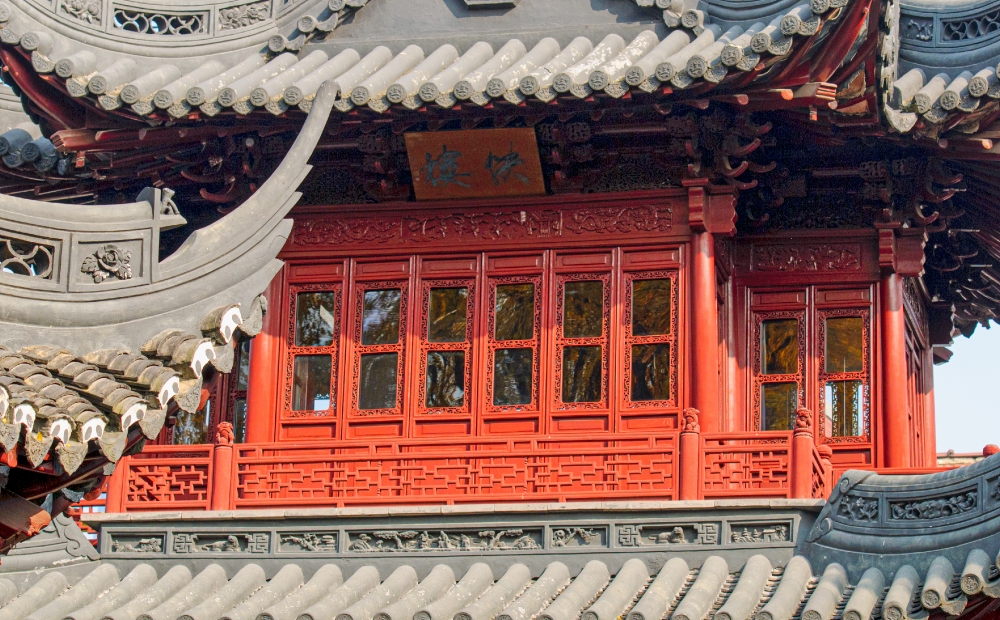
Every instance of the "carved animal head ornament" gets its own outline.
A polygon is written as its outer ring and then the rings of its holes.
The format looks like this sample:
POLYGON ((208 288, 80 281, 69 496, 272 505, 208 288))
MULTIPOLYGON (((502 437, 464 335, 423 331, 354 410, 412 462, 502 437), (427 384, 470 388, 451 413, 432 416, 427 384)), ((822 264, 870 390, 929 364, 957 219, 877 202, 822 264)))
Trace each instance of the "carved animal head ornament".
POLYGON ((796 431, 801 431, 806 430, 811 431, 812 427, 813 413, 808 409, 804 408, 800 408, 796 411, 795 428, 796 431))

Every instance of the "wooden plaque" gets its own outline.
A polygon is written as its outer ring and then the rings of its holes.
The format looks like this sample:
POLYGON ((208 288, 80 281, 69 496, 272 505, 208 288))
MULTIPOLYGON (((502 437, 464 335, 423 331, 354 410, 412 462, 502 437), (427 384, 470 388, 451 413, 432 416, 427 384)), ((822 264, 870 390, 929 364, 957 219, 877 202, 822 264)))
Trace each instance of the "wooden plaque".
POLYGON ((530 128, 511 128, 419 133, 405 133, 405 138, 415 193, 417 200, 537 195, 545 194, 545 189, 534 130, 530 128))

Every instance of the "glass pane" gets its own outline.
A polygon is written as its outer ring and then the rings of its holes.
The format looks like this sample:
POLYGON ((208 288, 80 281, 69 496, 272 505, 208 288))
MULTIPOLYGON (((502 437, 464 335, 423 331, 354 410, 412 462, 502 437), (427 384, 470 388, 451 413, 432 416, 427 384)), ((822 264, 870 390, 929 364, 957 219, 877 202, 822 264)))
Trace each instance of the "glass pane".
POLYGON ((855 372, 863 372, 863 319, 859 317, 840 317, 826 319, 826 373, 855 372))
POLYGON ((468 288, 430 288, 428 314, 428 333, 427 337, 429 342, 465 342, 467 333, 467 308, 468 288))
POLYGON ((334 331, 336 292, 311 292, 296 294, 296 323, 295 346, 328 346, 332 344, 334 331))
POLYGON ((564 347, 563 354, 562 401, 566 403, 579 402, 597 402, 601 400, 602 376, 602 357, 601 346, 589 346, 587 347, 564 347))
POLYGON ((645 344, 632 346, 631 373, 631 401, 641 401, 670 400, 670 344, 645 344))
POLYGON ((464 404, 465 353, 461 351, 443 351, 441 352, 428 352, 427 357, 426 394, 425 403, 427 407, 460 407, 464 404))
POLYGON ((328 355, 306 355, 295 357, 293 368, 294 380, 292 410, 297 411, 318 411, 330 409, 332 403, 331 396, 331 378, 332 358, 328 355))
POLYGON ((246 339, 241 341, 237 350, 238 360, 237 373, 236 390, 241 391, 247 390, 248 385, 250 362, 250 340, 246 339))
POLYGON ((359 409, 390 409, 396 407, 398 353, 384 353, 382 354, 370 354, 361 356, 361 371, 359 397, 359 409))
POLYGON ((826 424, 828 436, 839 437, 858 436, 862 434, 861 422, 864 406, 864 398, 863 383, 859 381, 843 381, 841 382, 830 382, 826 384, 825 412, 827 420, 826 424))
POLYGON ((762 430, 792 430, 798 406, 797 383, 790 382, 788 383, 779 383, 763 384, 761 388, 762 418, 762 430))
POLYGON ((384 345, 397 343, 399 339, 399 332, 401 289, 368 290, 364 294, 364 309, 362 323, 362 345, 384 345))
POLYGON ((530 404, 532 399, 532 349, 499 349, 495 351, 494 370, 494 392, 493 403, 498 406, 530 404))
POLYGON ((534 316, 534 283, 523 283, 497 286, 495 308, 495 340, 499 341, 512 340, 527 340, 533 338, 534 316))
POLYGON ((247 406, 245 398, 239 398, 234 401, 234 434, 236 443, 243 443, 246 439, 246 428, 247 406))
POLYGON ((208 443, 208 421, 210 417, 211 400, 208 400, 202 409, 194 413, 188 413, 181 409, 177 409, 176 416, 177 421, 173 429, 173 445, 195 445, 208 443))
POLYGON ((603 282, 597 281, 574 282, 565 282, 564 298, 563 337, 568 338, 601 337, 603 329, 603 282))
POLYGON ((762 325, 761 342, 761 374, 794 374, 798 372, 798 319, 765 320, 762 325))
POLYGON ((665 335, 670 333, 671 315, 671 279, 655 279, 653 280, 635 280, 632 285, 632 335, 637 336, 665 335))

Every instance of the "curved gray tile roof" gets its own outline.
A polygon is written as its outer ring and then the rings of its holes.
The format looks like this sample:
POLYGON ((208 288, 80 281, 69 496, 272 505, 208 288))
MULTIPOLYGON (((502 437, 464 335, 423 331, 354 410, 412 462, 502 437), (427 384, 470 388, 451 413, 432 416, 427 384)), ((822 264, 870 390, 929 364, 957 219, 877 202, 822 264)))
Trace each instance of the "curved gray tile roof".
POLYGON ((404 564, 381 576, 375 566, 326 564, 308 576, 294 562, 272 567, 272 578, 267 581, 264 567, 249 561, 231 576, 216 563, 194 572, 184 565, 175 565, 160 576, 149 564, 138 564, 127 570, 110 563, 99 564, 73 585, 58 569, 48 571, 28 587, 0 577, 0 620, 440 620, 577 620, 652 620, 656 619, 775 620, 859 620, 918 617, 929 611, 959 615, 974 597, 998 598, 1000 590, 996 567, 984 550, 977 549, 957 568, 940 556, 922 574, 906 564, 888 575, 877 568, 868 569, 856 583, 849 583, 845 569, 837 563, 811 567, 803 556, 794 556, 784 567, 775 567, 763 556, 754 556, 739 565, 730 565, 723 556, 709 556, 698 567, 675 557, 654 572, 641 559, 631 559, 613 576, 603 562, 593 559, 575 576, 559 561, 552 562, 533 581, 530 569, 517 562, 495 572, 485 563, 475 563, 460 573, 444 562, 422 575, 404 564))

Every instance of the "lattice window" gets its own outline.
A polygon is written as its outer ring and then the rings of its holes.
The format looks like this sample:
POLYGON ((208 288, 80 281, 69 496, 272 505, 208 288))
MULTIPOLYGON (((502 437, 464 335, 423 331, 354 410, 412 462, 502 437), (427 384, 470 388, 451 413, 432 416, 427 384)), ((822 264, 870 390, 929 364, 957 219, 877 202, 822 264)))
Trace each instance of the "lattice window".
POLYGON ((469 414, 471 409, 470 389, 472 385, 474 326, 477 289, 475 279, 426 280, 422 284, 420 318, 419 386, 417 408, 420 413, 451 414, 469 414))
POLYGON ((402 413, 408 305, 408 281, 387 281, 383 282, 368 282, 356 285, 354 305, 354 344, 351 406, 352 414, 360 416, 398 415, 402 413))
POLYGON ((805 329, 805 313, 801 311, 756 313, 754 317, 754 337, 751 352, 753 368, 753 406, 755 427, 761 430, 791 430, 794 425, 796 411, 802 404, 804 395, 803 390, 806 336, 805 329))
POLYGON ((335 415, 337 400, 337 369, 340 340, 341 285, 337 284, 317 285, 292 286, 290 291, 289 306, 292 311, 293 320, 289 322, 287 335, 288 351, 288 363, 286 367, 285 409, 293 417, 335 415))
POLYGON ((207 33, 208 14, 203 12, 189 13, 174 13, 134 10, 116 7, 113 16, 114 29, 140 34, 168 36, 202 34, 207 33))
POLYGON ((677 352, 676 339, 677 325, 676 321, 677 275, 675 271, 627 272, 623 278, 625 349, 627 359, 625 365, 623 392, 623 400, 628 408, 670 407, 676 404, 676 384, 677 352))
POLYGON ((512 412, 535 411, 539 409, 539 383, 542 292, 542 276, 510 276, 490 278, 489 283, 488 315, 486 339, 488 349, 486 391, 486 409, 492 412, 512 412))
POLYGON ((556 309, 556 348, 554 364, 555 409, 606 409, 608 405, 608 374, 611 292, 611 274, 574 274, 557 276, 555 301, 556 309))
POLYGON ((53 275, 55 247, 36 241, 12 236, 3 232, 0 236, 0 271, 13 274, 52 280, 53 275))
POLYGON ((817 312, 819 365, 819 395, 823 413, 821 420, 824 443, 830 443, 868 441, 870 425, 870 334, 869 311, 862 309, 852 310, 821 310, 817 312))

